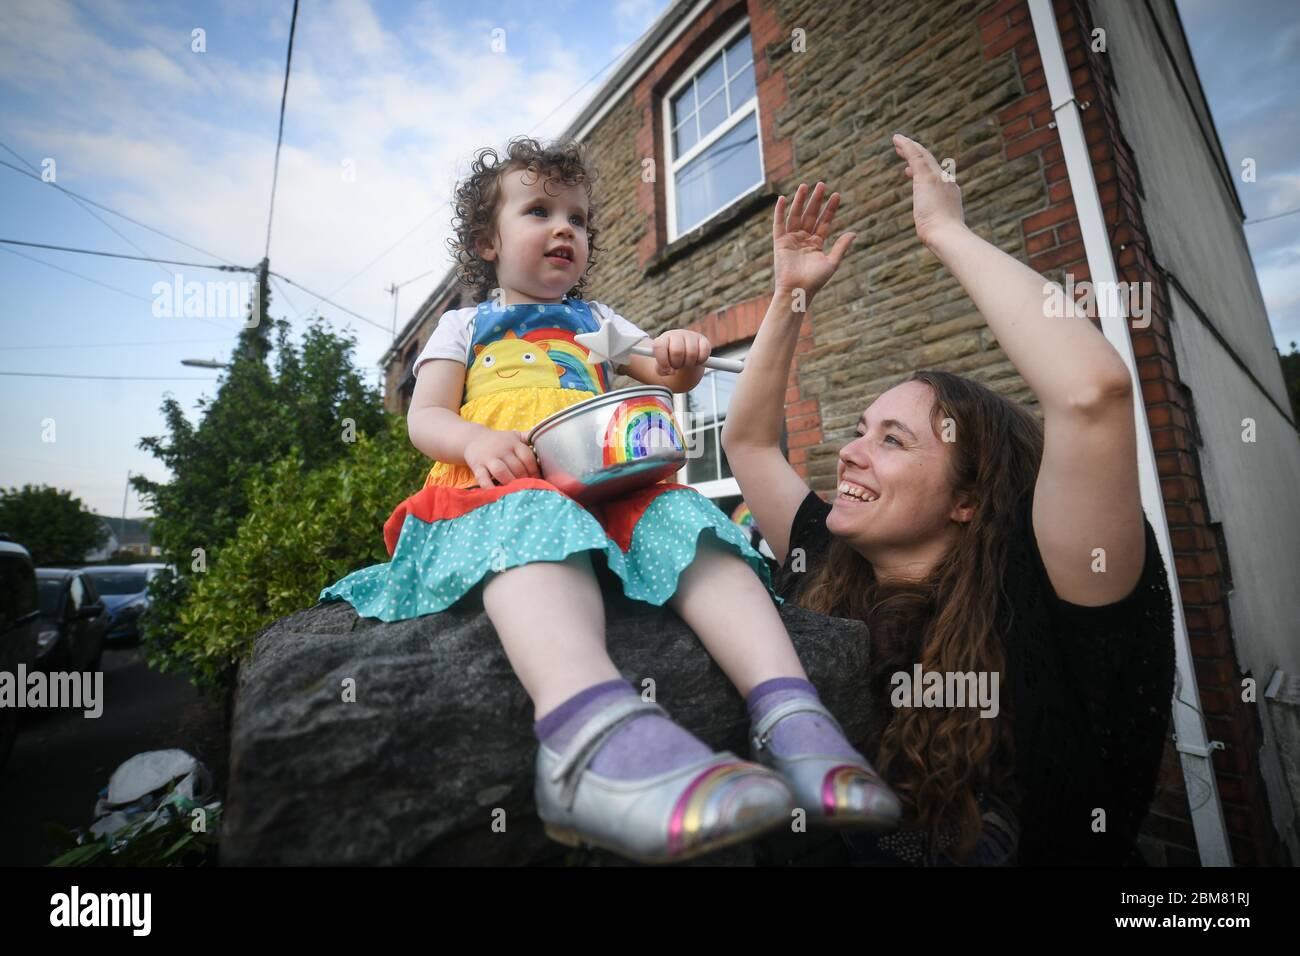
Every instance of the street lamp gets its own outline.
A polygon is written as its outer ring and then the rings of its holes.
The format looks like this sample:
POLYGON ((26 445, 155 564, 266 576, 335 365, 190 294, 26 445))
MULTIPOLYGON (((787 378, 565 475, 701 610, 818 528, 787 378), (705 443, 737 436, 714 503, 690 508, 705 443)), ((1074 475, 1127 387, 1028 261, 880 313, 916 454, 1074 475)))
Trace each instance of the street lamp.
POLYGON ((229 367, 228 363, 222 363, 215 360, 201 359, 184 359, 180 361, 182 365, 206 368, 224 368, 229 367))

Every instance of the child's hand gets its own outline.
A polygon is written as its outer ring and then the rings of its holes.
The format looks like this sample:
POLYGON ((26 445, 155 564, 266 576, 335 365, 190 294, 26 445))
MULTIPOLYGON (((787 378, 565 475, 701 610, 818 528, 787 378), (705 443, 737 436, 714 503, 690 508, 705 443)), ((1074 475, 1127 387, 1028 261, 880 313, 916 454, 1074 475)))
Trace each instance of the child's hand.
POLYGON ((841 234, 828 254, 824 251, 834 214, 839 202, 839 192, 833 193, 823 209, 824 184, 819 182, 809 197, 806 184, 801 184, 788 205, 784 196, 778 197, 773 217, 774 279, 777 294, 785 297, 797 289, 801 290, 806 300, 811 300, 833 275, 857 234, 850 232, 841 234))
POLYGON ((530 477, 540 477, 540 470, 535 454, 527 443, 525 433, 514 430, 486 430, 469 441, 464 450, 465 463, 472 470, 481 488, 494 488, 494 482, 504 485, 515 478, 530 477))
POLYGON ((654 357, 657 364, 657 373, 662 376, 667 376, 680 369, 696 367, 704 364, 711 354, 711 344, 707 338, 701 334, 693 331, 676 329, 665 332, 653 341, 654 357))

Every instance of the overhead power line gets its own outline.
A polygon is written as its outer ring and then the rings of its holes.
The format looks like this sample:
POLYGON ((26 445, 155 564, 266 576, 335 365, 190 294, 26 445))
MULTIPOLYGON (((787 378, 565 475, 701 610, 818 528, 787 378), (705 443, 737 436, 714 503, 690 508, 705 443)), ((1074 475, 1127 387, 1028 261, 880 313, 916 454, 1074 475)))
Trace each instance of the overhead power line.
POLYGON ((322 295, 313 291, 282 274, 269 270, 269 275, 280 279, 304 291, 309 295, 317 296, 317 301, 322 301, 362 321, 381 329, 387 334, 391 334, 391 330, 370 319, 334 302, 322 295))
POLYGON ((1245 221, 1242 225, 1251 225, 1269 221, 1300 213, 1300 208, 1296 208, 1291 210, 1261 218, 1245 221))
MULTIPOLYGON (((69 199, 115 234, 142 255, 147 255, 146 250, 127 236, 91 207, 84 201, 65 192, 69 199)), ((0 146, 22 162, 31 170, 36 171, 37 167, 2 141, 0 146)), ((166 270, 159 264, 158 269, 166 275, 166 270)))
POLYGON ((429 270, 413 278, 409 279, 402 283, 395 283, 394 286, 399 289, 409 284, 424 278, 436 272, 438 270, 429 270))
POLYGON ((28 377, 47 377, 71 379, 114 380, 149 381, 216 381, 212 378, 184 377, 150 376, 120 376, 84 375, 57 373, 37 373, 10 371, 0 371, 0 375, 28 377))
MULTIPOLYGON (((142 301, 153 301, 147 298, 107 284, 92 278, 35 258, 4 246, 13 245, 41 248, 74 253, 132 260, 141 258, 129 255, 0 238, 0 251, 5 251, 77 277, 142 301)), ((268 275, 301 289, 308 294, 362 321, 389 332, 385 327, 313 291, 282 274, 268 270, 268 275)), ((232 272, 257 273, 257 268, 182 262, 171 260, 146 260, 232 272)))
MULTIPOLYGON (((424 218, 331 292, 331 296, 335 295, 399 246, 439 212, 436 208, 424 218)), ((637 41, 634 41, 577 87, 549 113, 532 126, 531 133, 537 129, 594 80, 625 55, 637 41)), ((402 283, 396 283, 388 289, 399 288, 439 270, 435 269, 402 283)), ((302 317, 301 311, 294 318, 302 317)))
MULTIPOLYGON (((70 462, 65 462, 43 459, 39 459, 16 455, 4 451, 6 461, 23 461, 57 467, 70 468, 102 474, 111 474, 101 469, 70 462)), ((116 478, 118 472, 111 472, 116 478)))
POLYGON ((0 351, 25 350, 55 350, 150 346, 190 344, 209 344, 215 342, 229 343, 229 337, 220 338, 193 340, 188 339, 184 340, 133 341, 125 342, 64 344, 50 345, 32 345, 0 346, 0 351))
MULTIPOLYGON (((152 299, 108 284, 87 275, 42 260, 1 244, 0 251, 20 257, 54 270, 61 272, 138 300, 152 303, 152 299)), ((230 331, 213 320, 204 317, 196 317, 197 321, 203 322, 223 331, 230 331)))
POLYGON ((111 208, 65 188, 53 182, 47 183, 39 177, 4 160, 0 160, 0 165, 13 170, 44 185, 48 185, 72 197, 76 198, 134 224, 194 250, 226 263, 231 263, 226 258, 185 241, 173 235, 111 208))
MULTIPOLYGON (((51 185, 74 202, 143 255, 148 255, 145 250, 91 208, 95 206, 150 231, 226 263, 234 265, 229 260, 189 243, 71 191, 53 182, 46 181, 7 163, 3 164, 46 185, 51 185)), ((11 253, 48 267, 136 298, 143 298, 108 285, 83 274, 68 270, 12 249, 4 249, 11 253)), ((0 141, 0 146, 33 170, 35 166, 6 144, 0 141)), ((201 316, 198 320, 218 329, 224 329, 221 325, 201 316)), ((153 258, 153 262, 164 275, 169 275, 161 262, 153 258)))
POLYGON ((539 128, 575 96, 611 66, 623 58, 631 47, 640 42, 639 38, 626 47, 575 89, 549 113, 540 120, 533 124, 529 131, 530 135, 539 128))
POLYGON ((0 245, 0 250, 81 279, 132 298, 147 302, 151 302, 150 298, 108 284, 86 275, 44 261, 16 250, 0 245))
POLYGON ((264 258, 269 260, 269 251, 271 239, 271 229, 274 210, 275 196, 278 179, 278 170, 283 134, 285 112, 296 23, 298 12, 298 0, 294 0, 291 19, 279 117, 279 123, 273 170, 273 180, 268 215, 266 243, 264 258))
MULTIPOLYGON (((364 266, 337 287, 331 291, 330 296, 336 295, 354 280, 367 271, 401 244, 437 214, 439 210, 435 209, 383 251, 373 258, 364 266)), ((300 317, 302 313, 300 312, 294 318, 300 317)), ((312 307, 317 303, 313 302, 312 307)))
POLYGON ((243 267, 234 265, 226 265, 199 263, 139 256, 48 244, 0 238, 0 243, 20 246, 104 257, 211 269, 229 272, 257 272, 256 268, 243 267))
POLYGON ((278 280, 276 276, 270 276, 270 280, 276 287, 284 297, 289 306, 293 308, 296 312, 295 319, 301 316, 302 312, 298 307, 296 303, 289 294, 283 283, 278 280))

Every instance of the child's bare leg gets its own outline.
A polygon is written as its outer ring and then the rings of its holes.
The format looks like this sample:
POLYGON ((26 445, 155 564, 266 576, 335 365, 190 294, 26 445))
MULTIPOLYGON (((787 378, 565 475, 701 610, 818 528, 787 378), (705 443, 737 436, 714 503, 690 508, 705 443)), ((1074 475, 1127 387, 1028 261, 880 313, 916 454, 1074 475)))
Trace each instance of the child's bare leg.
MULTIPOLYGON (((554 749, 561 750, 590 716, 620 697, 638 697, 638 691, 622 677, 606 652, 604 603, 587 551, 560 562, 533 563, 504 571, 488 581, 483 593, 484 605, 514 670, 534 702, 537 736, 554 749)), ((631 720, 613 733, 595 754, 589 767, 596 772, 622 780, 655 775, 709 755, 712 749, 665 716, 650 713, 631 720)))
POLYGON ((541 716, 586 687, 621 676, 606 652, 604 602, 592 569, 589 552, 579 552, 563 562, 540 562, 519 566, 494 575, 483 588, 483 604, 513 668, 533 702, 536 716, 541 716))
MULTIPOLYGON (((702 535, 693 563, 680 575, 677 593, 670 602, 744 697, 753 723, 782 703, 798 698, 817 698, 817 693, 802 667, 786 629, 765 586, 749 564, 710 535, 702 535)), ((787 756, 805 753, 835 754, 848 760, 861 757, 835 726, 815 713, 799 712, 780 720, 774 728, 771 744, 776 753, 787 756)))
POLYGON ((764 681, 779 677, 807 678, 778 612, 767 590, 751 566, 735 553, 718 544, 715 538, 706 534, 701 537, 694 561, 680 576, 676 593, 669 604, 696 634, 714 659, 743 696, 764 681))

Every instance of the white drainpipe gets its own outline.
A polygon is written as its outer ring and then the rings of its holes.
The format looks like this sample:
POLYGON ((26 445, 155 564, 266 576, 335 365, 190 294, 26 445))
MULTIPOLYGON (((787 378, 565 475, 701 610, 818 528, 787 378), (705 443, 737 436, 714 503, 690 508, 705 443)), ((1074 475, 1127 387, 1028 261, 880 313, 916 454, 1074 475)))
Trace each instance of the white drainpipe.
POLYGON ((1124 360, 1133 378, 1138 442, 1138 459, 1142 505, 1156 535, 1168 575, 1173 608, 1177 679, 1173 705, 1173 722, 1201 864, 1205 866, 1232 866, 1232 859, 1210 755, 1211 749, 1222 749, 1222 742, 1209 743, 1199 705, 1199 697, 1167 520, 1130 337, 1118 295, 1118 277, 1089 155, 1051 0, 1029 0, 1032 22, 1065 159, 1104 335, 1124 360))

